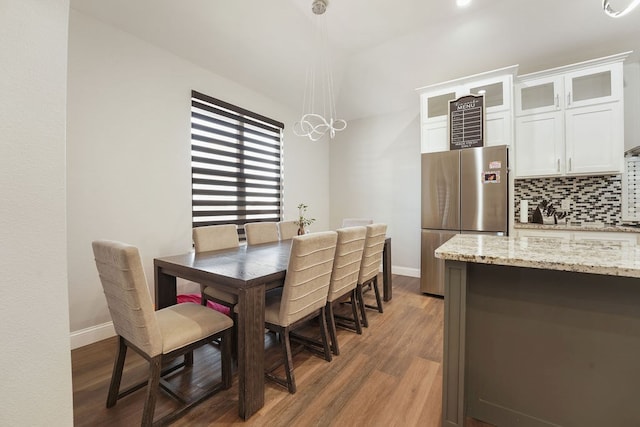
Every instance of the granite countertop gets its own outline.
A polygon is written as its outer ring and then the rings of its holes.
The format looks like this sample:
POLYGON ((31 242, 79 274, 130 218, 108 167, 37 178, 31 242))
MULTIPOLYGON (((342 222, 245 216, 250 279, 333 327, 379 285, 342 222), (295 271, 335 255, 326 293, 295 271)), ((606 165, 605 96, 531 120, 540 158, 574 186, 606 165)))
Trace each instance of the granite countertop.
POLYGON ((489 264, 556 270, 631 277, 640 277, 640 248, 627 242, 615 241, 596 241, 572 240, 544 237, 508 237, 484 235, 458 234, 435 250, 435 256, 440 259, 489 264))
POLYGON ((550 230, 583 231, 614 232, 623 232, 636 233, 640 232, 640 227, 624 226, 623 225, 617 226, 605 225, 602 223, 587 223, 579 225, 567 224, 562 223, 551 225, 546 225, 535 223, 522 223, 515 220, 514 225, 514 229, 531 229, 550 230))

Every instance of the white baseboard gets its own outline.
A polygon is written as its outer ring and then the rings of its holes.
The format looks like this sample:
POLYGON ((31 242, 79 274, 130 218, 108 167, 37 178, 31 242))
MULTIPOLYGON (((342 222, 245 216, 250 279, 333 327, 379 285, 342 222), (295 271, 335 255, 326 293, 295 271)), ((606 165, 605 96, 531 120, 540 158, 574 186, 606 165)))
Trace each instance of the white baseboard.
POLYGON ((392 274, 407 276, 411 277, 420 278, 420 269, 418 268, 401 267, 397 266, 392 266, 392 274))
POLYGON ((108 322, 103 324, 72 332, 70 335, 70 342, 72 350, 116 335, 112 322, 108 322))

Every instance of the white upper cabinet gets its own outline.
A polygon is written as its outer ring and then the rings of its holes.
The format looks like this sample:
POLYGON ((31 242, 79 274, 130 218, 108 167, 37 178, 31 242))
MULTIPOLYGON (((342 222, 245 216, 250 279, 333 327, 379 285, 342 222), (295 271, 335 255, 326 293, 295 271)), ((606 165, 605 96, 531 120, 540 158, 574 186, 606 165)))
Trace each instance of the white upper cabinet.
POLYGON ((623 59, 613 64, 590 67, 589 68, 567 73, 564 79, 565 91, 565 107, 567 109, 593 105, 598 103, 617 102, 623 100, 623 59))
POLYGON ((417 89, 420 93, 421 135, 421 152, 449 151, 448 130, 448 120, 449 102, 462 96, 471 94, 475 95, 484 94, 485 116, 484 146, 499 145, 511 145, 513 138, 513 129, 512 125, 513 117, 513 78, 518 66, 514 66, 475 75, 417 89))
POLYGON ((517 177, 524 177, 621 173, 623 169, 624 143, 623 76, 623 62, 629 53, 625 53, 591 61, 518 77, 515 87, 516 115, 515 171, 517 177))
POLYGON ((544 113, 561 110, 560 102, 562 87, 562 79, 557 76, 537 78, 522 81, 516 84, 515 96, 516 98, 516 116, 544 113))
POLYGON ((552 111, 538 114, 516 117, 516 154, 515 159, 517 176, 549 176, 561 174, 564 161, 564 145, 563 140, 564 132, 562 112, 552 111))

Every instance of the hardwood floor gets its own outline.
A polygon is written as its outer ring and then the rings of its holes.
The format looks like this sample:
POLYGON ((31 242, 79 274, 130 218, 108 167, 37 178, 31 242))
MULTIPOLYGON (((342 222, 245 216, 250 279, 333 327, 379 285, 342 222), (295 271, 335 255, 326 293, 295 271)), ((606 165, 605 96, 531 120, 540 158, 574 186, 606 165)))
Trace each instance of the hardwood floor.
MULTIPOLYGON (((175 422, 173 426, 218 426, 242 424, 248 426, 441 426, 443 300, 423 295, 419 290, 419 279, 402 276, 393 276, 394 294, 392 301, 384 304, 384 314, 368 310, 370 326, 360 335, 341 329, 337 330, 341 353, 329 363, 305 350, 293 356, 298 391, 294 396, 275 383, 265 381, 265 407, 244 423, 238 416, 238 384, 235 378, 232 388, 221 392, 199 405, 175 422)), ((72 351, 72 361, 75 426, 125 426, 140 425, 145 389, 121 399, 114 408, 106 409, 105 404, 116 347, 115 337, 72 351)), ((201 389, 217 379, 220 371, 218 349, 212 346, 206 346, 195 352, 193 371, 175 373, 170 383, 185 389, 201 389)), ((122 379, 124 387, 146 378, 146 362, 130 350, 122 379)), ((175 407, 175 402, 164 393, 160 393, 156 410, 156 419, 175 407)), ((279 357, 279 349, 273 338, 266 338, 267 357, 279 357)), ((484 424, 470 422, 466 425, 479 427, 484 424)))

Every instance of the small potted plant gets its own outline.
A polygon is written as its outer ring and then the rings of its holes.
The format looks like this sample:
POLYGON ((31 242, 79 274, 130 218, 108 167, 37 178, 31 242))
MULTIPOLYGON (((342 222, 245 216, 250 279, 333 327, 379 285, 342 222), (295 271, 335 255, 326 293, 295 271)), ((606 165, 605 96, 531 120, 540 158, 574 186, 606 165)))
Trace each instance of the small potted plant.
POLYGON ((295 223, 299 226, 298 231, 298 235, 304 235, 306 232, 305 228, 313 223, 316 220, 313 218, 305 218, 305 214, 308 207, 304 203, 298 204, 299 215, 299 219, 295 223))

